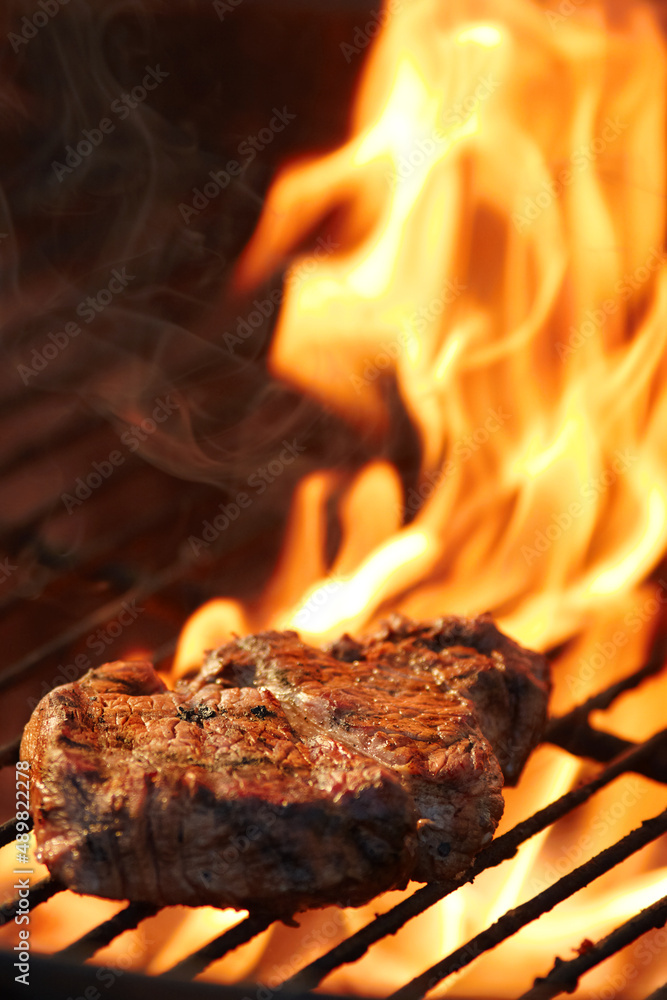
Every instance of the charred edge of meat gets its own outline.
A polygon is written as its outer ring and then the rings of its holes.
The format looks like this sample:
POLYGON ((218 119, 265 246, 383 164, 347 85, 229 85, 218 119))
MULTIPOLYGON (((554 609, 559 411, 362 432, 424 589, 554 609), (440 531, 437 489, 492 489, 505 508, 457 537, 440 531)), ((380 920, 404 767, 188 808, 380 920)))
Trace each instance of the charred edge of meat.
POLYGON ((203 721, 216 717, 216 712, 211 705, 204 704, 193 708, 189 708, 180 704, 176 710, 179 717, 184 721, 193 722, 201 728, 203 728, 203 721))
POLYGON ((272 693, 251 688, 230 690, 211 684, 204 690, 158 691, 148 668, 142 667, 131 695, 120 690, 126 685, 128 665, 116 663, 52 692, 41 701, 25 731, 23 749, 33 764, 35 831, 40 857, 57 879, 79 892, 167 905, 210 905, 260 909, 283 914, 330 904, 359 905, 390 889, 404 886, 412 869, 416 820, 414 804, 393 772, 327 738, 325 746, 310 747, 293 728, 272 693), (137 694, 143 684, 150 694, 137 694))
POLYGON ((491 743, 503 770, 506 784, 515 784, 530 752, 537 742, 546 722, 550 680, 548 663, 542 655, 526 649, 499 631, 491 615, 486 613, 472 619, 451 616, 441 618, 427 624, 414 622, 402 615, 395 615, 381 624, 375 632, 358 640, 346 634, 328 648, 333 656, 349 664, 371 662, 405 671, 420 670, 436 673, 439 686, 459 693, 473 704, 480 727, 491 743), (449 667, 455 661, 457 670, 450 672, 449 667), (443 658, 440 666, 437 657, 443 658))

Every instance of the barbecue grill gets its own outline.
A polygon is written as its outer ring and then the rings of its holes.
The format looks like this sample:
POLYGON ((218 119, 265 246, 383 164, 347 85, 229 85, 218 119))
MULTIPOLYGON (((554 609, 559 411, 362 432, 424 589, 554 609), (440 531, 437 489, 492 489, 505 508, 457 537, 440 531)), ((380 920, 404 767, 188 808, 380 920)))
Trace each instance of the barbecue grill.
MULTIPOLYGON (((637 687, 665 668, 666 640, 662 631, 657 635, 651 658, 645 666, 562 717, 552 719, 544 738, 572 754, 598 762, 593 777, 498 837, 478 856, 463 883, 513 857, 522 843, 561 820, 624 773, 633 772, 667 784, 667 729, 634 744, 591 726, 588 715, 595 710, 609 707, 619 696, 637 687)), ((636 829, 507 914, 450 955, 439 957, 430 968, 391 995, 396 1000, 415 1000, 484 953, 667 832, 667 811, 645 817, 636 829)), ((383 937, 396 931, 460 886, 455 882, 420 887, 412 895, 279 984, 281 996, 305 996, 341 964, 354 962, 383 937)), ((32 982, 40 984, 40 995, 61 996, 99 984, 94 966, 81 965, 116 937, 156 913, 156 908, 131 902, 123 910, 50 957, 32 956, 32 982)), ((556 956, 552 970, 537 970, 534 986, 521 996, 527 1000, 541 1000, 574 990, 584 974, 648 932, 667 923, 667 897, 628 919, 599 941, 587 942, 576 957, 564 960, 556 956)), ((264 915, 251 914, 229 930, 205 944, 160 977, 160 990, 170 997, 218 996, 223 997, 268 996, 271 991, 259 984, 238 989, 189 982, 209 965, 262 932, 274 921, 264 915)), ((123 974, 122 983, 104 995, 131 996, 155 985, 155 980, 123 974)), ((30 888, 30 904, 33 909, 63 889, 48 878, 30 888)), ((20 910, 18 897, 2 906, 2 922, 10 921, 20 910)), ((13 979, 13 953, 1 952, 0 959, 6 981, 13 979)), ((12 841, 16 825, 12 819, 1 827, 2 846, 12 841)), ((4 750, 5 764, 17 753, 14 746, 4 750)), ((667 985, 651 994, 651 1000, 667 995, 667 985)))
MULTIPOLYGON (((7 648, 21 653, 0 675, 3 692, 4 732, 11 732, 13 719, 25 719, 30 701, 40 698, 45 677, 49 686, 72 678, 57 665, 74 663, 77 649, 86 649, 85 640, 118 619, 119 610, 135 601, 147 611, 127 627, 133 638, 108 636, 108 660, 120 649, 153 647, 155 663, 164 665, 173 649, 181 615, 207 596, 206 585, 222 585, 219 562, 212 556, 205 573, 189 559, 173 558, 164 543, 165 531, 174 531, 170 515, 175 506, 183 512, 173 535, 178 536, 188 520, 197 525, 217 506, 220 494, 214 487, 179 482, 138 459, 123 474, 120 495, 155 497, 157 503, 147 519, 139 509, 99 535, 73 559, 57 561, 44 546, 35 553, 9 548, 20 529, 5 533, 4 548, 25 578, 12 597, 4 600, 2 626, 7 648), (87 584, 95 597, 80 620, 54 626, 52 609, 70 598, 75 607, 87 584), (11 639, 12 631, 21 629, 29 613, 32 623, 28 636, 38 638, 35 648, 24 650, 11 639), (35 580, 41 593, 34 600, 35 580), (21 585, 29 597, 21 599, 21 585)), ((479 855, 466 881, 514 856, 521 844, 560 820, 621 775, 633 772, 667 785, 667 730, 629 742, 590 724, 592 711, 609 708, 620 696, 645 684, 666 668, 667 640, 663 622, 657 621, 652 653, 645 665, 560 718, 552 718, 544 739, 595 765, 589 780, 506 832, 479 855)), ((476 958, 667 831, 667 811, 654 816, 636 815, 643 825, 509 913, 445 958, 434 949, 434 965, 392 995, 403 1000, 418 997, 476 958)), ((31 954, 31 982, 42 996, 84 995, 85 986, 100 987, 95 967, 82 964, 124 931, 136 927, 157 910, 131 902, 119 914, 78 939, 73 927, 71 944, 53 955, 31 954)), ((412 895, 295 973, 281 986, 281 996, 304 996, 341 964, 354 962, 383 937, 393 933, 459 887, 455 882, 416 889, 412 895)), ((536 984, 524 996, 536 1000, 572 990, 585 972, 667 920, 667 898, 641 912, 573 959, 555 958, 553 970, 535 969, 536 984)), ((215 987, 189 981, 213 962, 268 928, 272 920, 252 913, 218 938, 207 942, 159 978, 165 996, 265 997, 266 987, 215 987)), ((18 426, 36 428, 19 451, 13 469, 26 477, 71 440, 71 421, 64 421, 50 432, 47 452, 39 440, 44 431, 38 418, 16 421, 15 399, 8 397, 4 411, 18 426)), ((130 997, 156 985, 153 980, 127 973, 102 995, 130 997)), ((7 813, 19 744, 17 737, 0 750, 7 813)), ((62 889, 52 879, 30 885, 31 912, 62 889)), ((109 500, 101 489, 80 510, 95 526, 103 519, 109 500)), ((81 441, 108 433, 97 418, 79 414, 81 441)), ((13 920, 19 905, 10 884, 3 886, 2 923, 13 920)), ((258 540, 241 541, 236 562, 228 552, 224 564, 236 572, 258 540)), ((0 951, 3 981, 13 981, 15 954, 0 951)), ((9 820, 0 829, 0 847, 12 843, 16 822, 9 820)), ((37 394, 22 401, 27 417, 46 404, 37 394)), ((23 545, 38 545, 38 534, 33 528, 23 545)), ((667 995, 667 987, 651 998, 667 995)))
MULTIPOLYGON (((183 620, 206 600, 230 592, 252 602, 277 559, 294 488, 310 471, 326 466, 358 469, 375 453, 338 416, 269 380, 258 356, 225 352, 212 328, 231 328, 243 306, 219 303, 219 288, 254 227, 269 180, 284 158, 340 141, 361 60, 341 59, 340 46, 379 5, 359 2, 275 5, 248 1, 221 18, 210 3, 116 5, 107 19, 112 41, 134 54, 115 69, 128 87, 145 64, 178 65, 184 51, 198 51, 198 65, 157 89, 151 101, 172 131, 160 135, 160 158, 152 176, 157 194, 142 222, 155 235, 145 244, 127 242, 128 260, 143 254, 136 292, 129 286, 127 307, 102 311, 93 337, 48 340, 83 297, 106 286, 111 267, 110 244, 91 237, 89 222, 74 211, 80 191, 54 187, 49 163, 70 138, 57 137, 38 149, 16 143, 32 177, 9 172, 2 180, 18 211, 0 252, 28 277, 36 306, 10 317, 4 337, 6 364, 0 375, 0 634, 7 660, 0 674, 0 726, 6 741, 0 749, 0 820, 14 810, 14 763, 18 760, 20 730, 44 692, 116 657, 150 658, 158 668, 168 669, 183 620), (208 204, 171 256, 156 251, 177 227, 163 207, 192 201, 194 189, 231 156, 240 137, 257 131, 272 114, 276 78, 281 77, 281 101, 297 114, 295 126, 278 135, 243 181, 208 204), (227 483, 268 462, 296 421, 309 447, 253 506, 197 552, 187 543, 235 499, 227 483), (60 260, 60 276, 53 288, 39 285, 40 253, 60 260), (47 346, 54 355, 44 370, 22 378, 19 370, 47 346), (196 122, 200 148, 194 155, 182 124, 185 115, 196 122), (271 45, 258 36, 255 20, 260 8, 272 27, 271 45), (188 335, 156 338, 149 318, 159 316, 163 327, 188 335), (160 424, 151 415, 159 405, 170 412, 160 424), (40 251, 34 257, 19 247, 32 240, 40 251), (192 418, 191 437, 185 433, 184 412, 192 418), (91 275, 87 253, 99 260, 91 275)), ((667 730, 626 741, 592 721, 594 712, 611 708, 624 695, 647 687, 666 669, 667 639, 663 604, 655 614, 653 647, 645 664, 550 723, 543 740, 585 762, 587 779, 495 839, 478 857, 462 882, 423 887, 308 963, 298 961, 280 983, 227 986, 192 981, 201 971, 265 931, 273 920, 252 913, 156 978, 94 965, 96 952, 155 915, 156 909, 134 902, 81 937, 72 926, 70 942, 54 954, 40 954, 38 935, 31 937, 30 986, 38 997, 140 997, 157 990, 166 998, 216 997, 242 1000, 309 997, 334 969, 357 962, 367 951, 487 870, 505 864, 530 839, 551 828, 563 837, 575 810, 625 774, 637 774, 667 786, 667 730)), ((517 906, 448 955, 433 941, 431 966, 391 995, 397 1000, 419 998, 666 833, 667 812, 643 813, 639 804, 634 830, 517 906)), ((50 106, 41 84, 86 59, 95 23, 86 19, 94 5, 71 2, 16 55, 12 71, 58 121, 67 116, 64 89, 50 106)), ((571 940, 571 951, 529 971, 535 983, 522 997, 539 1000, 574 990, 587 972, 667 923, 667 896, 624 921, 599 941, 571 940)), ((388 453, 407 485, 413 482, 418 464, 414 430, 398 408, 388 453)), ((11 877, 0 889, 0 927, 20 912, 11 877)), ((52 879, 30 885, 31 913, 63 890, 52 879)), ((15 991, 15 951, 0 949, 0 978, 15 991)), ((0 848, 13 844, 17 829, 11 817, 0 828, 0 848)), ((667 981, 645 1000, 667 999, 667 981)), ((17 19, 34 8, 16 3, 17 19)), ((94 181, 109 195, 106 176, 94 181)), ((265 321, 268 344, 274 316, 265 321)))

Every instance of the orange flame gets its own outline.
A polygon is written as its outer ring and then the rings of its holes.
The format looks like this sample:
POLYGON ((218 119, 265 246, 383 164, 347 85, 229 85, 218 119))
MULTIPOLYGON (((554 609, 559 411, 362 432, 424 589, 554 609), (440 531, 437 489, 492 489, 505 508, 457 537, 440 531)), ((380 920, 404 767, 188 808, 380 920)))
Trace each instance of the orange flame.
MULTIPOLYGON (((260 600, 244 606, 231 595, 201 607, 184 628, 173 671, 178 677, 233 633, 292 626, 316 644, 345 630, 360 631, 390 609, 421 618, 492 610, 509 634, 542 650, 572 640, 556 665, 555 712, 560 712, 641 663, 655 614, 667 601, 667 585, 645 582, 667 550, 666 374, 667 278, 665 263, 665 44, 647 1, 619 10, 612 0, 545 6, 536 0, 387 1, 383 29, 369 53, 346 145, 325 156, 290 165, 277 177, 235 278, 240 289, 253 287, 290 261, 283 304, 270 356, 273 374, 321 401, 373 441, 387 436, 397 393, 420 438, 420 471, 406 491, 397 469, 383 459, 368 465, 346 488, 336 472, 317 472, 304 479, 296 492, 280 561, 260 600), (336 208, 335 251, 305 262, 293 250, 336 208), (342 537, 333 561, 327 561, 328 509, 335 498, 342 537)), ((501 913, 632 829, 637 819, 665 805, 649 780, 629 776, 598 795, 562 840, 548 832, 528 843, 510 864, 486 874, 326 981, 327 989, 383 993, 397 987, 501 913)), ((659 898, 667 888, 665 860, 656 849, 629 862, 459 976, 457 993, 514 996, 585 937, 600 937, 624 917, 659 898), (497 963, 514 974, 498 982, 497 963)), ((220 980, 254 973, 269 983, 289 952, 305 964, 314 941, 321 952, 397 898, 392 894, 369 909, 306 915, 302 931, 274 930, 275 946, 220 967, 220 980)), ((507 791, 503 830, 571 787, 586 768, 554 747, 541 746, 531 759, 519 788, 507 791)), ((663 676, 606 714, 605 726, 630 739, 661 728, 667 684, 663 676)), ((647 963, 643 976, 625 977, 624 996, 644 995, 659 984, 659 963, 647 963)), ((609 965, 587 976, 587 991, 608 987, 609 965)), ((643 961, 626 950, 613 968, 643 961)), ((155 969, 170 964, 160 953, 155 969)))
POLYGON ((667 539, 667 482, 662 422, 667 397, 658 390, 664 370, 667 299, 664 233, 664 44, 645 4, 634 5, 621 24, 613 23, 601 4, 588 5, 567 18, 524 0, 496 4, 492 22, 482 2, 462 4, 463 17, 430 0, 396 6, 367 62, 348 143, 325 157, 294 165, 278 176, 237 273, 239 286, 255 285, 284 261, 303 235, 336 206, 345 208, 340 249, 305 269, 294 259, 270 360, 273 371, 372 435, 389 424, 387 383, 394 380, 422 442, 422 472, 406 498, 394 469, 379 463, 361 473, 342 500, 343 540, 333 566, 324 565, 327 502, 339 485, 334 475, 319 474, 304 482, 295 502, 283 559, 260 604, 251 610, 230 603, 219 620, 200 613, 184 634, 176 670, 201 658, 201 621, 209 639, 225 639, 233 627, 300 626, 312 639, 363 626, 389 606, 419 616, 493 609, 511 634, 542 649, 575 635, 615 595, 632 592, 661 558, 667 539))
MULTIPOLYGON (((329 155, 292 165, 279 174, 236 274, 239 288, 253 287, 290 260, 284 302, 269 360, 274 374, 335 410, 372 441, 389 431, 392 382, 420 437, 421 465, 417 481, 405 492, 397 470, 382 460, 363 469, 337 502, 342 538, 332 564, 326 565, 327 508, 342 486, 335 473, 316 473, 300 483, 279 564, 258 604, 245 608, 231 598, 203 607, 184 630, 175 665, 176 675, 201 661, 202 649, 224 641, 233 631, 295 627, 311 642, 362 629, 386 611, 398 609, 419 618, 492 609, 507 632, 539 649, 574 640, 558 664, 554 710, 561 711, 642 662, 653 616, 641 610, 667 599, 667 590, 642 584, 665 553, 667 538, 667 445, 662 431, 666 410, 667 270, 665 266, 665 45, 647 3, 634 4, 621 17, 602 2, 546 10, 532 0, 506 0, 493 5, 474 0, 453 7, 432 0, 387 4, 387 22, 367 61, 347 144, 329 155), (292 249, 335 208, 343 221, 336 233, 339 249, 306 268, 292 249)), ((628 790, 608 789, 588 809, 566 851, 548 832, 532 840, 509 866, 486 875, 419 919, 419 930, 375 947, 362 961, 329 977, 328 989, 385 993, 420 971, 440 955, 563 872, 633 828, 637 809, 615 807, 619 800, 664 806, 649 780, 628 778, 628 790), (583 849, 587 823, 601 832, 583 849)), ((622 918, 664 893, 667 870, 644 860, 624 866, 627 881, 594 885, 548 921, 535 924, 456 981, 457 992, 515 995, 556 947, 566 951, 590 935, 601 936, 622 918), (519 970, 500 987, 498 963, 519 970)), ((542 747, 533 757, 519 789, 508 791, 504 828, 551 800, 579 779, 583 766, 554 748, 542 747)), ((667 695, 664 679, 641 698, 641 721, 625 707, 626 727, 647 736, 662 725, 655 701, 667 695)), ((258 971, 268 982, 276 969, 276 951, 269 947, 258 971)), ((588 975, 589 989, 609 984, 609 966, 588 975)), ((370 917, 363 911, 346 915, 347 931, 370 917)), ((615 709, 604 724, 624 728, 615 709)))
MULTIPOLYGON (((307 269, 292 259, 270 360, 273 373, 335 410, 372 440, 389 429, 392 382, 420 437, 422 462, 418 479, 405 494, 397 469, 379 460, 361 471, 338 503, 342 539, 332 564, 325 564, 327 508, 342 487, 335 473, 314 473, 297 490, 281 560, 260 601, 250 609, 230 599, 204 607, 185 628, 175 665, 177 675, 201 660, 202 650, 238 631, 295 626, 311 642, 363 628, 387 610, 399 609, 418 618, 493 610, 504 628, 523 642, 544 649, 570 638, 570 649, 558 662, 554 710, 561 711, 642 662, 656 608, 667 602, 667 587, 642 584, 665 553, 667 534, 666 404, 667 273, 663 251, 665 220, 665 45, 647 4, 634 4, 621 18, 602 2, 545 10, 529 0, 506 0, 493 6, 471 0, 452 9, 434 0, 389 5, 386 26, 367 60, 348 143, 326 156, 290 166, 279 175, 236 275, 240 288, 256 285, 289 260, 294 247, 335 207, 342 218, 339 249, 307 269)), ((449 897, 396 939, 376 946, 362 961, 329 977, 328 989, 385 993, 425 968, 439 955, 631 829, 638 813, 665 806, 651 781, 631 778, 596 797, 565 846, 547 832, 524 846, 515 861, 449 897)), ((457 992, 512 995, 531 984, 531 972, 591 935, 598 936, 666 891, 667 868, 644 857, 623 866, 624 875, 592 886, 551 918, 532 926, 456 980, 457 992), (518 970, 498 984, 497 965, 518 970)), ((581 777, 583 766, 555 748, 541 747, 531 760, 519 790, 509 790, 503 829, 565 791, 581 777)), ((663 725, 656 704, 667 696, 665 679, 654 682, 630 712, 627 699, 604 720, 607 727, 648 735, 663 725)), ((628 995, 659 984, 650 969, 622 985, 628 995)), ((589 989, 609 987, 609 964, 587 976, 589 989)), ((258 970, 267 982, 275 972, 276 951, 269 947, 258 970)), ((346 915, 348 931, 371 916, 363 911, 346 915)), ((632 948, 612 968, 638 967, 632 948)))

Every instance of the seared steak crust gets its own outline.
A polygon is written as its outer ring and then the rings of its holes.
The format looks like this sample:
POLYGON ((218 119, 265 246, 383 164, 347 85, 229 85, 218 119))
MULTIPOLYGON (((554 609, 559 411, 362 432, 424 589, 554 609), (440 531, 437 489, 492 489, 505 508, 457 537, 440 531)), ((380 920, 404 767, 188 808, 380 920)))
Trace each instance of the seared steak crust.
POLYGON ((198 674, 168 691, 149 663, 111 663, 51 692, 40 702, 25 731, 21 754, 32 762, 35 830, 40 856, 55 877, 79 892, 153 903, 230 906, 284 915, 306 908, 334 904, 359 905, 412 877, 423 882, 458 876, 491 838, 502 813, 502 769, 513 782, 544 724, 549 683, 546 662, 500 634, 488 614, 472 620, 450 617, 423 626, 397 616, 362 641, 345 636, 326 652, 303 644, 295 632, 269 632, 238 639, 209 654, 198 674))
POLYGON ((428 674, 394 669, 373 661, 348 664, 302 643, 295 632, 270 632, 238 639, 212 654, 190 687, 195 691, 214 682, 267 689, 279 700, 297 731, 306 725, 324 734, 333 734, 341 743, 392 769, 414 801, 419 818, 418 851, 412 878, 426 882, 460 874, 483 845, 490 841, 502 813, 502 774, 488 742, 479 730, 471 703, 455 691, 441 690, 428 674))
POLYGON ((295 733, 278 701, 267 691, 224 689, 215 684, 169 692, 148 663, 113 663, 88 673, 79 681, 56 689, 41 701, 25 732, 21 751, 33 764, 35 830, 41 858, 53 875, 78 892, 154 903, 229 906, 285 913, 329 904, 358 905, 392 887, 404 884, 411 864, 415 820, 413 804, 392 772, 327 735, 312 742, 295 733))
POLYGON ((355 673, 362 663, 375 669, 393 682, 399 690, 408 676, 417 680, 426 689, 436 686, 441 692, 457 693, 472 702, 478 725, 488 740, 502 768, 506 784, 515 784, 530 752, 537 743, 546 723, 550 679, 547 662, 543 656, 524 648, 499 631, 489 613, 471 619, 455 616, 443 617, 427 624, 416 623, 397 614, 381 625, 377 632, 359 641, 347 636, 328 647, 333 656, 354 665, 355 673))

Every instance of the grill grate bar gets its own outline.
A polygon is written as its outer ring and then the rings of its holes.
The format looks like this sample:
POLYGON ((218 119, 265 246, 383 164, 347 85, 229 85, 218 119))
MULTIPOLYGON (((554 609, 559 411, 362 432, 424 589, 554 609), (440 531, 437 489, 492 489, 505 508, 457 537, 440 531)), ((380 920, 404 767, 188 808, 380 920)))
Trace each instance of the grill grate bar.
POLYGON ((95 952, 111 943, 115 938, 126 931, 135 929, 141 921, 155 915, 160 908, 149 904, 137 903, 129 903, 127 907, 108 920, 97 926, 83 936, 64 948, 54 953, 61 958, 82 962, 93 956, 95 952))
MULTIPOLYGON (((553 738, 548 741, 576 757, 591 759, 599 763, 606 763, 641 746, 613 735, 593 728, 586 724, 568 732, 563 732, 562 738, 553 738)), ((656 749, 656 757, 637 760, 633 766, 627 768, 663 784, 667 783, 667 744, 656 749)))
POLYGON ((471 882, 484 870, 497 866, 515 856, 520 845, 552 824, 586 801, 596 792, 628 770, 635 770, 642 758, 652 756, 667 744, 667 728, 645 743, 626 752, 587 783, 572 790, 517 825, 494 841, 478 855, 463 880, 445 882, 425 886, 397 905, 308 965, 284 982, 280 988, 297 992, 310 990, 320 984, 329 973, 339 966, 357 961, 379 940, 398 931, 409 921, 461 886, 471 882))
MULTIPOLYGON (((638 687, 645 681, 663 670, 667 659, 667 634, 658 632, 652 644, 650 655, 646 663, 638 670, 591 697, 564 715, 550 720, 543 739, 576 756, 592 759, 605 764, 636 745, 609 733, 594 728, 587 722, 592 711, 608 709, 618 697, 638 687)), ((637 772, 662 783, 667 782, 667 746, 661 748, 656 758, 643 760, 637 772)))
POLYGON ((576 958, 565 962, 557 958, 553 968, 547 977, 536 980, 533 987, 521 996, 518 1000, 548 1000, 562 992, 574 992, 582 975, 637 939, 652 929, 663 927, 667 921, 667 896, 643 910, 576 958))
POLYGON ((60 651, 111 619, 121 610, 124 602, 144 599, 175 582, 188 567, 190 560, 187 555, 182 555, 176 562, 155 574, 143 583, 132 588, 122 595, 93 612, 87 617, 12 665, 0 675, 0 690, 17 683, 19 679, 44 658, 60 651))
POLYGON ((650 655, 646 663, 638 670, 601 691, 574 708, 563 716, 551 719, 547 727, 544 738, 551 741, 554 734, 578 724, 585 720, 595 710, 603 710, 609 708, 620 695, 628 692, 640 686, 644 681, 658 673, 664 668, 667 660, 667 635, 660 634, 653 643, 650 655))
MULTIPOLYGON (((0 849, 16 839, 16 820, 12 818, 0 826, 0 849)), ((26 823, 29 829, 32 829, 33 825, 32 817, 26 823)))
POLYGON ((268 928, 278 918, 274 915, 265 914, 247 917, 200 949, 176 964, 170 969, 161 974, 162 977, 175 978, 181 980, 190 980, 206 969, 210 965, 238 947, 248 942, 268 928))
MULTIPOLYGON (((147 511, 142 515, 138 513, 135 520, 130 524, 123 523, 118 530, 113 530, 115 526, 110 526, 109 533, 102 537, 90 541, 74 555, 63 556, 47 542, 40 542, 38 549, 38 560, 41 572, 41 586, 45 589, 61 582, 73 574, 85 571, 85 567, 96 561, 112 557, 138 537, 142 537, 148 529, 167 523, 168 519, 173 516, 173 511, 167 508, 157 514, 154 510, 147 511)), ((11 612, 12 608, 26 598, 19 585, 0 599, 0 613, 5 615, 11 612)), ((141 482, 136 467, 129 469, 120 483, 125 484, 129 481, 133 490, 137 491, 141 482)))
MULTIPOLYGON (((30 910, 32 911, 37 906, 49 900, 51 897, 67 888, 49 877, 48 877, 30 887, 30 910)), ((18 899, 15 899, 10 902, 0 906, 0 927, 7 923, 15 917, 19 911, 18 899)))
POLYGON ((563 877, 538 895, 508 912, 491 926, 391 995, 387 1000, 418 1000, 448 976, 468 965, 477 957, 501 943, 528 924, 552 909, 558 904, 589 884, 663 834, 667 831, 667 809, 640 826, 618 842, 563 877))

